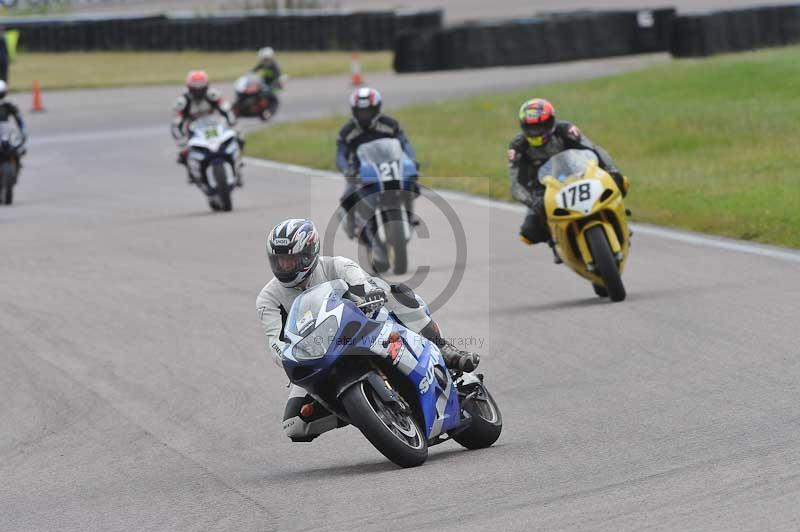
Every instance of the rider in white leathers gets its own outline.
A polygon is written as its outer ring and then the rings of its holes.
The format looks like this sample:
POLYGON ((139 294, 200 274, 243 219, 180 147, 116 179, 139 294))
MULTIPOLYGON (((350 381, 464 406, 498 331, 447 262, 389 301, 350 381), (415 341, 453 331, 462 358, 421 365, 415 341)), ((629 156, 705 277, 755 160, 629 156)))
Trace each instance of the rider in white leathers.
MULTIPOLYGON (((381 279, 372 277, 353 261, 343 257, 319 257, 320 238, 312 222, 302 219, 289 219, 275 226, 269 233, 267 251, 275 277, 262 289, 257 299, 257 314, 264 328, 268 348, 276 363, 281 367, 281 354, 286 344, 282 339, 285 321, 294 300, 306 289, 332 280, 341 279, 348 283, 350 297, 365 303, 383 304, 409 329, 429 339, 438 346, 447 366, 465 371, 473 371, 479 362, 478 354, 460 351, 441 337, 438 326, 428 315, 411 289, 403 285, 389 285, 381 279)), ((299 386, 291 385, 289 396, 284 415, 283 429, 293 441, 310 441, 321 433, 338 427, 338 419, 318 404, 299 386)))

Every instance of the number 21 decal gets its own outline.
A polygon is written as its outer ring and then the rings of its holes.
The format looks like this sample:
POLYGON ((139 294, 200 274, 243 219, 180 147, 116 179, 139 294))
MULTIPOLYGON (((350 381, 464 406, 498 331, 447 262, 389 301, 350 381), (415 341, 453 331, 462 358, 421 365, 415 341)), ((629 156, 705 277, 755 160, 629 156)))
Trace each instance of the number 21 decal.
POLYGON ((389 181, 398 179, 400 174, 400 166, 399 161, 393 161, 389 162, 384 162, 380 164, 379 168, 380 174, 381 179, 385 181, 389 181))

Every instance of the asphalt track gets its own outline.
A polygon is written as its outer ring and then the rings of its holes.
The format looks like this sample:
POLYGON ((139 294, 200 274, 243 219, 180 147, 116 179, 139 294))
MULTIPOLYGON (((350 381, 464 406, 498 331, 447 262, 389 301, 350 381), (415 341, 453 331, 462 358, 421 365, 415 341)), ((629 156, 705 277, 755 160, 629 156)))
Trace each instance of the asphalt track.
MULTIPOLYGON (((424 467, 402 471, 386 461, 352 428, 334 431, 310 444, 290 444, 279 427, 286 391, 283 373, 268 360, 253 305, 257 292, 270 277, 263 252, 266 227, 287 216, 311 216, 325 227, 341 188, 339 180, 248 161, 246 187, 235 194, 233 214, 211 214, 198 191, 186 186, 167 135, 159 88, 125 100, 125 91, 86 91, 44 95, 48 113, 31 117, 32 143, 15 205, 0 212, 0 531, 321 530, 608 530, 797 530, 800 525, 800 406, 800 367, 797 334, 800 253, 643 229, 636 233, 626 278, 630 296, 614 306, 594 297, 589 286, 564 268, 552 265, 548 249, 523 247, 515 238, 520 215, 514 208, 450 194, 446 198, 459 222, 451 225, 428 199, 418 203, 431 234, 412 243, 413 266, 431 270, 418 292, 435 300, 454 271, 458 226, 466 236, 467 261, 460 287, 436 314, 449 338, 474 345, 483 355, 482 370, 504 413, 505 430, 494 448, 468 453, 452 443, 434 447, 424 467)), ((328 94, 328 79, 286 93, 285 119, 297 109, 323 115, 341 96, 328 94), (318 107, 303 100, 306 88, 318 107)), ((391 87, 397 98, 426 99, 457 88, 453 78, 433 77, 391 87)), ((333 247, 338 254, 356 253, 339 232, 333 247)), ((583 65, 603 72, 612 61, 583 65)), ((486 84, 503 79, 477 74, 486 84)))

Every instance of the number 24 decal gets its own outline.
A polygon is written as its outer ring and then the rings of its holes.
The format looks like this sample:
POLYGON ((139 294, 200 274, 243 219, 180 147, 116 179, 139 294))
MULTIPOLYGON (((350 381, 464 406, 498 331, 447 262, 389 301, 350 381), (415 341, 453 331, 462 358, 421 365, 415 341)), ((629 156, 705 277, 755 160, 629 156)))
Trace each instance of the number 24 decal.
POLYGON ((567 188, 561 192, 562 201, 565 208, 570 208, 576 205, 576 203, 585 201, 590 199, 591 195, 590 183, 583 183, 579 185, 567 188))

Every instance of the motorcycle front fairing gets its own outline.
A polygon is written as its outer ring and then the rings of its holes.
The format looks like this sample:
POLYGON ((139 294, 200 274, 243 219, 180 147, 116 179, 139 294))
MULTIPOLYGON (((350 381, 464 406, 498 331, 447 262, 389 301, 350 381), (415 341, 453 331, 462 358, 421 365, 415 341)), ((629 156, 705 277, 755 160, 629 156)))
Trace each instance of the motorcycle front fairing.
POLYGON ((340 396, 348 387, 375 372, 367 367, 352 376, 347 373, 347 362, 368 361, 354 357, 378 357, 396 369, 398 374, 407 378, 415 393, 425 427, 426 438, 433 439, 460 423, 460 408, 455 387, 437 347, 427 340, 402 326, 384 308, 371 318, 367 316, 345 297, 347 286, 343 281, 337 280, 322 284, 299 296, 293 305, 286 322, 285 337, 289 344, 282 354, 283 367, 291 381, 306 390, 335 412, 330 389, 330 379, 347 379, 337 384, 337 392, 340 396), (400 334, 399 340, 389 343, 389 337, 394 331, 400 334))
POLYGON ((591 150, 567 150, 556 155, 540 168, 538 175, 540 182, 546 187, 544 201, 548 224, 559 255, 571 269, 594 284, 602 285, 603 281, 590 267, 593 260, 584 235, 587 230, 596 225, 603 227, 612 252, 619 255, 619 271, 623 273, 629 246, 627 218, 621 192, 609 174, 600 168, 597 156, 591 150))
POLYGON ((215 164, 227 163, 231 169, 235 169, 239 155, 239 147, 235 130, 224 125, 219 120, 209 119, 200 119, 191 125, 191 135, 188 145, 189 149, 188 162, 189 168, 192 175, 203 180, 204 184, 213 190, 217 185, 208 170, 215 164))
POLYGON ((397 190, 415 193, 418 189, 418 174, 415 162, 408 157, 397 139, 386 138, 369 142, 358 147, 357 154, 359 161, 359 173, 361 180, 361 196, 373 206, 378 199, 380 191, 397 190))

